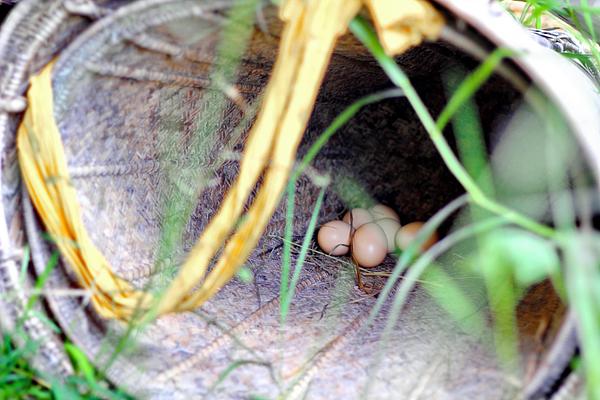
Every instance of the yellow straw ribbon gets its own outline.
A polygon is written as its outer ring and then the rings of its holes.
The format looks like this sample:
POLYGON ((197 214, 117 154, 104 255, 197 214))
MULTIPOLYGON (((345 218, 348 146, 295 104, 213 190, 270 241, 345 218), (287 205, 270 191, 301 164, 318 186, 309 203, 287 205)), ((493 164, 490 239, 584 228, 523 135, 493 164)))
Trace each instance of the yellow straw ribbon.
POLYGON ((105 258, 91 241, 82 221, 80 206, 77 200, 77 195, 68 175, 67 164, 61 139, 53 114, 53 100, 51 82, 52 63, 31 79, 31 84, 27 95, 29 104, 17 134, 17 146, 21 172, 32 202, 37 210, 39 215, 63 256, 74 271, 81 286, 93 290, 92 303, 103 317, 125 317, 130 315, 123 310, 132 310, 139 307, 145 308, 149 307, 149 296, 142 292, 136 290, 126 281, 116 276, 105 258))
POLYGON ((338 37, 346 31, 348 23, 365 4, 369 9, 386 52, 395 55, 427 38, 434 39, 443 25, 443 19, 428 2, 417 0, 287 0, 280 9, 280 16, 285 23, 276 64, 266 91, 264 103, 246 143, 239 175, 223 200, 218 212, 208 225, 186 259, 178 274, 160 298, 156 299, 150 294, 136 289, 129 283, 115 275, 107 260, 92 242, 84 226, 76 192, 70 181, 63 145, 53 113, 53 96, 51 82, 52 63, 48 65, 37 75, 31 78, 28 94, 29 105, 17 134, 17 145, 22 176, 37 211, 64 258, 75 273, 81 287, 91 290, 93 306, 105 318, 129 319, 137 312, 153 311, 159 315, 170 312, 196 309, 229 281, 256 245, 277 205, 290 173, 298 147, 314 105, 316 97, 338 37), (263 175, 262 186, 238 230, 232 233, 251 192, 263 175), (214 268, 208 272, 211 261, 224 245, 223 251, 214 268))

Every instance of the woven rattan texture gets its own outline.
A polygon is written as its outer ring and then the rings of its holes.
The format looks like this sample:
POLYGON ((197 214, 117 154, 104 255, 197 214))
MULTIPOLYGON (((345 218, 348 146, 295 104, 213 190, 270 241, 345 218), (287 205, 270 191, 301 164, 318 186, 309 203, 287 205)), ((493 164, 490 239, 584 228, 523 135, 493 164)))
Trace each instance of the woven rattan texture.
MULTIPOLYGON (((119 274, 141 285, 166 282, 217 209, 223 195, 235 177, 249 121, 244 121, 258 102, 276 55, 278 28, 271 9, 263 12, 267 31, 256 30, 234 83, 239 98, 225 101, 218 114, 208 115, 206 110, 223 99, 222 91, 211 89, 211 68, 227 1, 141 1, 118 9, 73 38, 90 19, 64 15, 69 24, 55 31, 48 49, 33 65, 40 65, 68 40, 72 43, 62 51, 54 70, 55 112, 89 233, 119 274), (165 258, 159 252, 164 227, 175 221, 183 226, 182 239, 165 258), (204 183, 202 192, 193 189, 204 183)), ((285 329, 280 330, 278 304, 285 210, 281 205, 247 264, 254 273, 253 284, 235 279, 198 311, 164 316, 135 336, 107 371, 109 378, 133 392, 155 398, 187 398, 205 395, 216 398, 243 398, 252 393, 273 397, 283 390, 293 397, 308 389, 310 398, 354 398, 369 379, 373 398, 434 397, 438 398, 513 397, 521 382, 508 379, 496 366, 490 351, 490 338, 475 339, 461 332, 420 287, 412 295, 390 340, 381 347, 378 337, 385 323, 388 304, 371 329, 358 330, 375 299, 356 289, 348 258, 332 259, 311 250, 285 329), (234 370, 224 383, 214 387, 223 371, 239 360, 251 361, 234 370), (370 378, 368 372, 379 348, 383 355, 378 375, 370 378)), ((320 223, 339 216, 355 200, 344 195, 348 182, 356 183, 376 199, 397 208, 403 221, 425 219, 461 193, 405 100, 396 98, 364 109, 331 140, 315 161, 313 174, 327 174, 332 178, 319 219, 320 223)), ((343 108, 361 95, 391 86, 383 74, 350 37, 344 37, 333 59, 300 151, 301 156, 343 108)), ((49 296, 47 304, 64 332, 101 367, 111 356, 111 349, 127 327, 99 320, 80 298, 49 296)), ((458 63, 470 69, 475 63, 445 44, 428 44, 406 54, 400 60, 435 116, 447 101, 439 78, 442 71, 458 63)), ((478 96, 485 132, 497 131, 519 104, 519 95, 497 77, 478 96)), ((11 135, 7 135, 3 157, 4 208, 16 235, 22 228, 18 181, 11 135)), ((310 175, 302 177, 296 188, 294 243, 301 243, 319 189, 310 175)), ((29 237, 38 274, 53 250, 43 236, 43 231, 25 202, 29 237)), ((72 288, 67 266, 53 272, 48 285, 54 288, 72 288)), ((556 299, 547 299, 545 311, 560 316, 562 309, 556 299)), ((18 117, 6 118, 0 126, 6 133, 14 130, 18 117)), ((539 316, 524 308, 524 319, 534 325, 539 316)), ((484 297, 479 291, 471 291, 474 301, 481 303, 484 297)), ((391 269, 394 260, 388 259, 381 269, 391 269)), ((51 359, 66 363, 58 351, 51 359)), ((373 278, 369 283, 377 287, 382 282, 373 278)))

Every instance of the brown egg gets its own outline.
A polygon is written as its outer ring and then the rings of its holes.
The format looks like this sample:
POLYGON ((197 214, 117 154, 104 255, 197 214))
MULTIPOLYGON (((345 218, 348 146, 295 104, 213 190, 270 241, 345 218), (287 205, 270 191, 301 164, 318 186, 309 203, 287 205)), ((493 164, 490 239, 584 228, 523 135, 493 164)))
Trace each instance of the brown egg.
POLYGON ((375 221, 376 224, 380 226, 380 228, 384 231, 387 241, 387 253, 391 252, 396 248, 395 241, 396 235, 401 227, 400 223, 396 220, 391 218, 384 218, 375 221))
POLYGON ((369 223, 373 221, 373 217, 369 211, 365 209, 361 208, 355 208, 345 214, 342 220, 348 224, 352 225, 352 228, 357 229, 363 225, 369 223))
MULTIPOLYGON (((406 225, 402 226, 398 232, 397 232, 395 240, 396 246, 400 248, 401 250, 405 250, 415 238, 419 232, 422 228, 424 224, 423 222, 413 222, 406 225)), ((437 232, 434 232, 425 242, 421 247, 421 251, 425 251, 435 244, 438 240, 437 232)))
POLYGON ((317 240, 319 245, 323 251, 329 254, 337 256, 347 254, 349 250, 351 231, 350 225, 342 221, 336 220, 325 223, 319 230, 317 240))
POLYGON ((381 227, 375 223, 368 223, 361 226, 354 234, 352 241, 352 249, 353 257, 359 265, 368 268, 377 266, 385 259, 387 252, 387 239, 385 234, 381 227))
POLYGON ((370 209, 370 213, 371 213, 375 220, 387 218, 390 218, 400 222, 400 220, 398 214, 391 208, 382 204, 378 204, 376 205, 370 209))

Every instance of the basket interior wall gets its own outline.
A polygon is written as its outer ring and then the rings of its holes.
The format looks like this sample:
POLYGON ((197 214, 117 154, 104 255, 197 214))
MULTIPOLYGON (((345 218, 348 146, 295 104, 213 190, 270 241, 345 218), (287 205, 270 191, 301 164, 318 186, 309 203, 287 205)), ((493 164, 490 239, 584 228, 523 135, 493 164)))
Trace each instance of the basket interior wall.
MULTIPOLYGON (((168 280, 215 211, 236 176, 254 105, 258 105, 275 58, 278 31, 255 31, 236 78, 234 98, 230 87, 215 84, 212 68, 215 63, 219 32, 213 20, 184 18, 172 23, 153 25, 136 33, 114 37, 108 26, 71 46, 59 60, 55 74, 55 113, 63 139, 72 176, 91 237, 118 273, 142 286, 152 277, 168 280)), ((278 368, 284 383, 291 383, 305 365, 313 372, 311 390, 323 398, 352 398, 363 383, 386 316, 379 317, 373 329, 357 337, 354 323, 367 313, 375 299, 356 289, 348 258, 335 259, 310 251, 286 330, 280 332, 277 299, 280 279, 282 238, 285 225, 285 207, 280 205, 249 263, 255 279, 250 285, 236 278, 198 312, 164 316, 138 336, 124 362, 108 372, 112 379, 136 391, 151 389, 168 393, 175 388, 189 395, 205 394, 231 362, 259 356, 278 368), (131 387, 140 376, 151 377, 147 388, 131 387), (230 340, 223 330, 230 330, 241 342, 230 340)), ((349 185, 398 210, 402 221, 425 220, 463 192, 446 168, 407 101, 398 97, 365 107, 330 140, 313 164, 316 171, 332 177, 318 221, 323 222, 339 217, 347 208, 363 201, 349 185)), ((408 395, 433 365, 444 372, 432 377, 425 393, 466 398, 483 391, 495 397, 516 391, 498 370, 486 339, 466 337, 423 290, 414 292, 397 328, 387 345, 381 375, 374 383, 374 392, 386 397, 408 395)), ((342 110, 363 95, 391 87, 389 80, 360 46, 349 37, 344 37, 335 52, 299 152, 300 157, 342 110)), ((436 43, 415 48, 398 59, 433 115, 437 116, 447 101, 442 78, 445 72, 458 65, 470 71, 477 63, 448 44, 436 43)), ((97 320, 91 311, 73 300, 52 299, 51 307, 65 330, 95 361, 107 356, 101 345, 123 330, 119 325, 97 320)), ((476 99, 488 145, 520 104, 521 96, 503 80, 495 76, 479 92, 476 99)), ((251 392, 272 396, 280 390, 263 364, 250 364, 231 373, 231 384, 215 390, 222 397, 238 397, 251 392)), ((309 174, 297 184, 294 220, 294 242, 301 242, 319 190, 309 174)), ((53 284, 69 285, 64 268, 53 284)), ((548 311, 554 313, 560 306, 553 302, 548 311)), ((383 268, 389 268, 395 262, 389 257, 383 268)), ((471 293, 481 301, 482 292, 471 293)))
MULTIPOLYGON (((73 178, 79 192, 86 224, 93 238, 119 272, 127 274, 140 268, 151 269, 157 263, 157 244, 167 226, 186 224, 186 214, 192 211, 185 229, 183 244, 166 264, 177 265, 217 209, 224 193, 235 179, 246 133, 243 108, 251 109, 257 105, 276 51, 276 41, 257 32, 239 72, 237 87, 242 99, 230 101, 218 90, 209 90, 212 63, 175 59, 127 42, 114 46, 101 58, 87 63, 88 69, 74 79, 69 68, 59 71, 55 84, 57 95, 57 115, 73 178), (196 193, 194 187, 205 187, 196 193)), ((344 189, 350 183, 356 185, 375 200, 397 208, 403 221, 424 220, 461 193, 461 188, 449 173, 407 101, 401 98, 383 101, 365 108, 333 137, 314 162, 316 170, 330 175, 333 180, 322 214, 324 220, 338 216, 346 207, 360 204, 361 199, 344 189)), ((341 111, 361 96, 390 87, 390 82, 371 59, 343 48, 334 56, 299 153, 300 157, 341 111)), ((442 73, 457 64, 470 67, 473 63, 448 46, 429 44, 409 52, 399 60, 411 76, 413 83, 434 116, 438 114, 447 101, 441 79, 442 73)), ((491 132, 511 114, 519 103, 519 95, 500 79, 494 78, 480 93, 479 107, 484 131, 491 132)), ((318 190, 307 177, 303 177, 297 189, 296 235, 303 233, 318 190)), ((197 55, 210 59, 215 46, 214 38, 201 37, 194 47, 197 55)), ((267 237, 282 236, 285 211, 280 207, 267 230, 267 237)), ((157 28, 155 34, 162 33, 172 41, 173 32, 157 28)))

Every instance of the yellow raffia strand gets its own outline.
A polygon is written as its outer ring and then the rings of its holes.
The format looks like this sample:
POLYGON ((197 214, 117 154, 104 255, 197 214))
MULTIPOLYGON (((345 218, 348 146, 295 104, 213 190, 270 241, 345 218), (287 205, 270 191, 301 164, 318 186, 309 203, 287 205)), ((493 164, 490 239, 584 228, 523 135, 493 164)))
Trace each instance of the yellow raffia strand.
POLYGON ((107 261, 91 241, 84 227, 75 190, 70 183, 62 142, 53 114, 51 79, 52 64, 32 78, 28 94, 29 106, 18 132, 17 143, 22 174, 33 203, 46 227, 83 287, 92 290, 92 302, 102 317, 127 320, 137 311, 152 311, 160 314, 197 308, 228 282, 256 245, 277 205, 292 168, 296 152, 314 105, 316 97, 338 37, 344 33, 349 22, 365 3, 369 7, 379 34, 388 53, 396 54, 421 41, 423 37, 432 38, 439 33, 444 21, 428 3, 414 0, 287 0, 280 10, 280 16, 285 23, 277 61, 260 112, 247 140, 238 178, 225 197, 217 214, 209 223, 173 281, 159 299, 154 299, 150 294, 136 290, 127 282, 115 275, 107 261), (265 175, 262 186, 239 228, 226 243, 242 213, 243 207, 261 175, 265 175), (222 246, 226 246, 214 268, 207 274, 210 263, 222 246))
MULTIPOLYGON (((262 153, 268 147, 270 163, 265 175, 264 182, 242 225, 227 245, 215 268, 207 277, 201 288, 188 297, 183 295, 191 288, 189 281, 185 281, 182 274, 175 279, 181 281, 164 298, 164 302, 182 301, 185 307, 191 307, 206 300, 228 281, 256 244, 277 204, 295 158, 296 150, 308 120, 337 37, 345 31, 349 21, 359 11, 361 0, 290 0, 280 9, 280 17, 286 22, 279 51, 279 57, 265 95, 264 106, 251 132, 244 155, 238 181, 232 189, 233 193, 239 193, 238 187, 244 185, 244 196, 236 199, 240 209, 259 176, 256 166, 256 153, 262 153), (244 183, 244 167, 256 172, 249 184, 244 183)), ((212 247, 212 255, 218 248, 210 236, 203 235, 212 247)), ((182 269, 194 269, 191 257, 182 269)), ((226 202, 219 211, 226 212, 226 202)), ((227 219, 227 229, 233 220, 227 219)), ((225 202, 231 197, 229 193, 225 202)), ((197 246, 202 246, 202 240, 197 246)))
POLYGON ((424 39, 433 40, 438 38, 444 23, 443 17, 429 2, 422 0, 363 0, 368 8, 374 21, 380 42, 388 55, 393 56, 401 53, 413 46, 420 44, 424 39))
POLYGON ((116 276, 105 258, 91 241, 82 221, 80 207, 76 197, 76 193, 68 175, 67 164, 61 139, 53 114, 53 100, 51 84, 51 73, 52 65, 48 65, 37 75, 31 78, 31 84, 28 94, 29 105, 17 134, 17 144, 20 168, 31 199, 47 229, 55 241, 62 255, 73 269, 81 285, 93 291, 92 301, 94 306, 103 317, 129 317, 128 311, 140 307, 148 307, 150 298, 144 293, 136 290, 126 281, 116 276))

